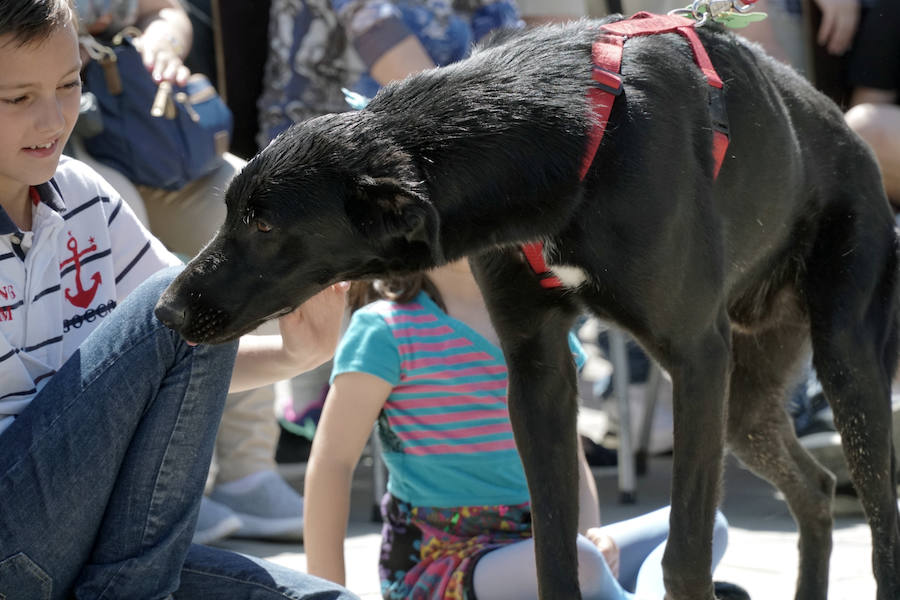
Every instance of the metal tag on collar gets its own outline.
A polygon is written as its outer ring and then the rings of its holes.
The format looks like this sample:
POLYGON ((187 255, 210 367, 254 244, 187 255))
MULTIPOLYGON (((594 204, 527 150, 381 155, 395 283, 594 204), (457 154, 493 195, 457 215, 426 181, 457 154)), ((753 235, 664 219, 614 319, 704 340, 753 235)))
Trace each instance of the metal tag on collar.
POLYGON ((766 13, 758 12, 750 12, 757 0, 694 0, 691 5, 683 8, 676 8, 667 13, 671 15, 677 15, 695 19, 695 26, 702 26, 711 20, 731 28, 742 28, 752 23, 766 18, 766 13))

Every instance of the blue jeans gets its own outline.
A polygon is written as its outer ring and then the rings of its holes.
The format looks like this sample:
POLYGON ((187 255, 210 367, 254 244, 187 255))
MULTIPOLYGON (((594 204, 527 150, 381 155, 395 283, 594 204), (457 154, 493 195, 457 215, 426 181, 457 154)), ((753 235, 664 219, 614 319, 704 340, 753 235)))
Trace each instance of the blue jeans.
POLYGON ((0 596, 37 600, 63 598, 151 600, 167 598, 350 598, 338 586, 255 559, 216 549, 191 546, 191 539, 236 351, 236 343, 191 347, 154 317, 153 306, 178 269, 166 269, 140 286, 101 324, 0 437, 0 596))

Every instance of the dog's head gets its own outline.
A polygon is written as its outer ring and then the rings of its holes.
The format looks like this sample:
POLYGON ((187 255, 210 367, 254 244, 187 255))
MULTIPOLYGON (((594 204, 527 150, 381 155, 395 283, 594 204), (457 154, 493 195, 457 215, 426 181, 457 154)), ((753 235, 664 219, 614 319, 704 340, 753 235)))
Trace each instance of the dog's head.
POLYGON ((322 289, 335 282, 421 270, 442 262, 438 239, 438 218, 410 158, 391 143, 367 113, 349 113, 320 117, 292 127, 251 160, 233 180, 226 192, 227 218, 215 237, 186 267, 160 298, 155 311, 159 319, 193 343, 219 343, 249 332, 268 319, 286 314, 322 289))

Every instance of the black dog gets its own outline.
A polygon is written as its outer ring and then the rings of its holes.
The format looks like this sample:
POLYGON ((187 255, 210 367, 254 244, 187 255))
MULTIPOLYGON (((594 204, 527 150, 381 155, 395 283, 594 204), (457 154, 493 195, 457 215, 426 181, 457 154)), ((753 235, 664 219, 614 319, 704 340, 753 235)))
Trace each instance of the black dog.
POLYGON ((664 34, 630 39, 623 50, 624 93, 614 103, 605 137, 583 182, 578 173, 591 127, 586 91, 591 85, 591 47, 600 23, 586 22, 535 29, 476 51, 469 60, 417 75, 383 89, 365 110, 317 118, 291 128, 252 160, 227 189, 228 219, 216 237, 187 267, 157 304, 157 316, 192 342, 221 342, 251 330, 264 320, 288 312, 331 282, 422 270, 468 254, 486 299, 509 366, 509 409, 531 489, 541 598, 576 599, 576 380, 565 335, 584 306, 630 331, 673 377, 675 389, 671 532, 664 560, 667 599, 706 600, 714 597, 710 573, 712 527, 725 447, 783 492, 801 530, 797 599, 826 599, 831 542, 833 477, 800 447, 782 405, 784 388, 811 341, 815 366, 831 403, 852 476, 873 532, 873 560, 879 600, 900 598, 900 537, 891 446, 890 381, 897 359, 897 239, 877 166, 865 145, 845 126, 839 109, 794 73, 716 26, 696 28, 724 85, 731 140, 721 173, 714 177, 710 91, 682 35, 664 34), (518 244, 542 239, 547 262, 566 287, 545 289, 524 259, 518 244))

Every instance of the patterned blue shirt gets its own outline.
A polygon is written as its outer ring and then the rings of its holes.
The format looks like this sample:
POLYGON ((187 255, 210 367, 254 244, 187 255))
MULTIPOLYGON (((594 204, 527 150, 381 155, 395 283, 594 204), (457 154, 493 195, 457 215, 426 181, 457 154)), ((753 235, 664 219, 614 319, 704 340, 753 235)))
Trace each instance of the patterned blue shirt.
POLYGON ((514 0, 287 0, 272 0, 269 37, 270 46, 264 79, 264 89, 259 101, 260 129, 258 141, 261 148, 292 124, 322 114, 349 110, 340 88, 346 88, 369 97, 376 93, 379 87, 368 71, 388 50, 410 35, 416 36, 436 65, 443 66, 466 57, 472 45, 494 29, 523 27, 514 0))

